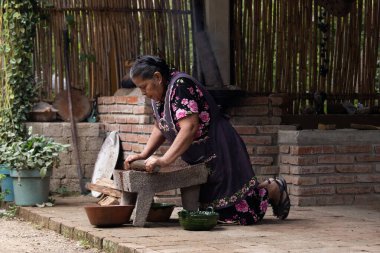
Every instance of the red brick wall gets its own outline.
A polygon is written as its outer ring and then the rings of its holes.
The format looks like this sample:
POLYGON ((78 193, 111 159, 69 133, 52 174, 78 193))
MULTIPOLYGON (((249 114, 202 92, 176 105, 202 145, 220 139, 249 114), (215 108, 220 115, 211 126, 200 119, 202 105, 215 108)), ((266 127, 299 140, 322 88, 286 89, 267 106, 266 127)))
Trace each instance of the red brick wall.
POLYGON ((323 131, 306 130, 302 131, 279 131, 279 156, 280 172, 287 180, 289 184, 291 199, 294 205, 306 206, 311 205, 354 204, 363 204, 380 200, 380 151, 379 153, 380 142, 379 131, 355 130, 329 130, 323 131))
POLYGON ((153 116, 150 101, 144 97, 134 96, 128 97, 124 96, 118 97, 102 97, 98 98, 98 107, 100 122, 104 123, 105 129, 107 132, 118 131, 125 156, 133 152, 138 153, 142 151, 150 135, 153 124, 153 116))
POLYGON ((249 97, 241 98, 237 105, 227 110, 227 114, 231 117, 230 121, 240 135, 247 146, 247 150, 250 156, 252 166, 256 174, 260 180, 270 177, 277 176, 279 173, 278 158, 279 149, 277 143, 277 134, 279 130, 294 130, 295 126, 280 125, 283 112, 284 99, 280 96, 275 96, 274 95, 267 97, 249 97))

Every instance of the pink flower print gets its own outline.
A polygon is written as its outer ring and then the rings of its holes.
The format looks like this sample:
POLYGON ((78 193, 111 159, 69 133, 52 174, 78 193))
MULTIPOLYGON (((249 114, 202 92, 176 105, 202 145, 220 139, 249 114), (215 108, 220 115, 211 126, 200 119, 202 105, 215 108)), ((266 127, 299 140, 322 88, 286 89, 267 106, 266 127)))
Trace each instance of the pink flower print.
POLYGON ((258 217, 254 211, 252 211, 254 210, 250 211, 250 213, 254 221, 255 224, 258 220, 258 217))
POLYGON ((245 187, 243 188, 242 189, 242 193, 245 194, 248 190, 249 189, 245 187))
POLYGON ((234 195, 230 197, 230 202, 236 202, 237 198, 235 195, 234 195))
POLYGON ((201 131, 198 129, 194 136, 195 139, 199 138, 201 135, 201 131))
POLYGON ((253 178, 252 180, 249 181, 249 186, 254 186, 256 182, 253 178))
POLYGON ((249 207, 247 201, 245 200, 240 201, 239 203, 235 204, 235 207, 238 212, 247 212, 249 211, 249 207))
POLYGON ((254 190, 252 188, 247 194, 248 196, 252 196, 254 194, 254 190))
POLYGON ((190 100, 188 106, 190 108, 191 112, 197 113, 198 111, 198 106, 197 102, 193 101, 195 100, 190 100))
POLYGON ((188 99, 184 98, 183 100, 182 98, 181 104, 183 105, 187 105, 189 103, 188 99))
POLYGON ((268 202, 266 199, 264 202, 263 200, 260 204, 260 209, 262 212, 266 212, 268 206, 268 202))
POLYGON ((172 110, 175 111, 177 110, 177 106, 174 104, 172 104, 172 110))
POLYGON ((194 95, 194 91, 193 87, 189 87, 188 89, 191 95, 194 95))
POLYGON ((187 111, 183 109, 178 109, 176 112, 176 117, 178 120, 186 116, 187 115, 187 111))
POLYGON ((226 201, 224 199, 220 199, 219 202, 219 206, 225 206, 226 205, 226 201))
POLYGON ((196 92, 200 95, 198 96, 203 96, 203 95, 202 91, 198 88, 196 88, 196 92))
POLYGON ((259 191, 259 195, 260 197, 264 197, 267 191, 265 188, 261 188, 259 191))
POLYGON ((205 111, 201 112, 199 116, 202 121, 205 122, 209 122, 210 118, 209 117, 209 113, 205 111))

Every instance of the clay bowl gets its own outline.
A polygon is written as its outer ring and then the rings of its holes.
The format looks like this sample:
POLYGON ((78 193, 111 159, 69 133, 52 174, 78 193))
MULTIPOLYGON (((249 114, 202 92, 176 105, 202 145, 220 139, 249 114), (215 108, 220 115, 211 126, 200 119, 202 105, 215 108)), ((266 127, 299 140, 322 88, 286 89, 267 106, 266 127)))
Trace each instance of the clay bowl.
POLYGON ((129 222, 135 205, 114 205, 112 206, 85 206, 84 208, 86 212, 88 218, 91 224, 95 226, 104 227, 120 226, 121 225, 129 222))
POLYGON ((148 214, 147 221, 152 222, 165 222, 169 220, 171 215, 173 211, 175 206, 174 204, 166 203, 152 203, 151 207, 148 214))

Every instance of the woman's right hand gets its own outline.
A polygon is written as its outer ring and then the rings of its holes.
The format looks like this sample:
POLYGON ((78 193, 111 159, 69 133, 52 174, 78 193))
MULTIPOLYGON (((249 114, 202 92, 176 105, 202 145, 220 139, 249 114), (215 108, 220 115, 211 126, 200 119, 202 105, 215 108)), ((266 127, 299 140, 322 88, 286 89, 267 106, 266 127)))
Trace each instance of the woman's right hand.
POLYGON ((132 161, 140 160, 144 160, 145 158, 140 154, 132 154, 134 155, 130 155, 125 159, 124 164, 124 170, 130 170, 130 163, 134 162, 132 161))

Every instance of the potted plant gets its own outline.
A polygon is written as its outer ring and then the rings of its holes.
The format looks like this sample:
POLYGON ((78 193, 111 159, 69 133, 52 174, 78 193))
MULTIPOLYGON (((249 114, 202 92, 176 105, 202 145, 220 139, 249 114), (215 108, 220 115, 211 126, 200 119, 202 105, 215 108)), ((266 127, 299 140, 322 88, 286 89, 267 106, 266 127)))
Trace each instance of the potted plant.
POLYGON ((3 190, 3 181, 6 177, 5 175, 1 174, 0 175, 0 182, 2 191, 0 193, 0 204, 4 199, 5 201, 6 196, 9 194, 9 190, 3 190))
POLYGON ((13 141, 15 141, 19 139, 15 134, 9 131, 0 131, 0 178, 2 178, 1 183, 1 193, 4 201, 9 202, 13 202, 14 200, 14 195, 12 178, 10 176, 10 171, 8 165, 6 164, 6 160, 5 155, 6 151, 9 147, 13 141))
POLYGON ((53 168, 58 166, 60 161, 59 153, 65 150, 69 145, 62 144, 55 142, 53 139, 40 135, 33 134, 30 127, 27 136, 22 140, 18 140, 13 142, 5 148, 2 159, 8 166, 10 170, 10 175, 13 179, 14 197, 16 205, 27 206, 42 203, 48 201, 50 180, 51 173, 53 168))
POLYGON ((12 180, 10 176, 10 171, 6 165, 0 164, 0 186, 1 190, 0 195, 0 200, 8 202, 12 202, 14 201, 13 184, 12 180))

